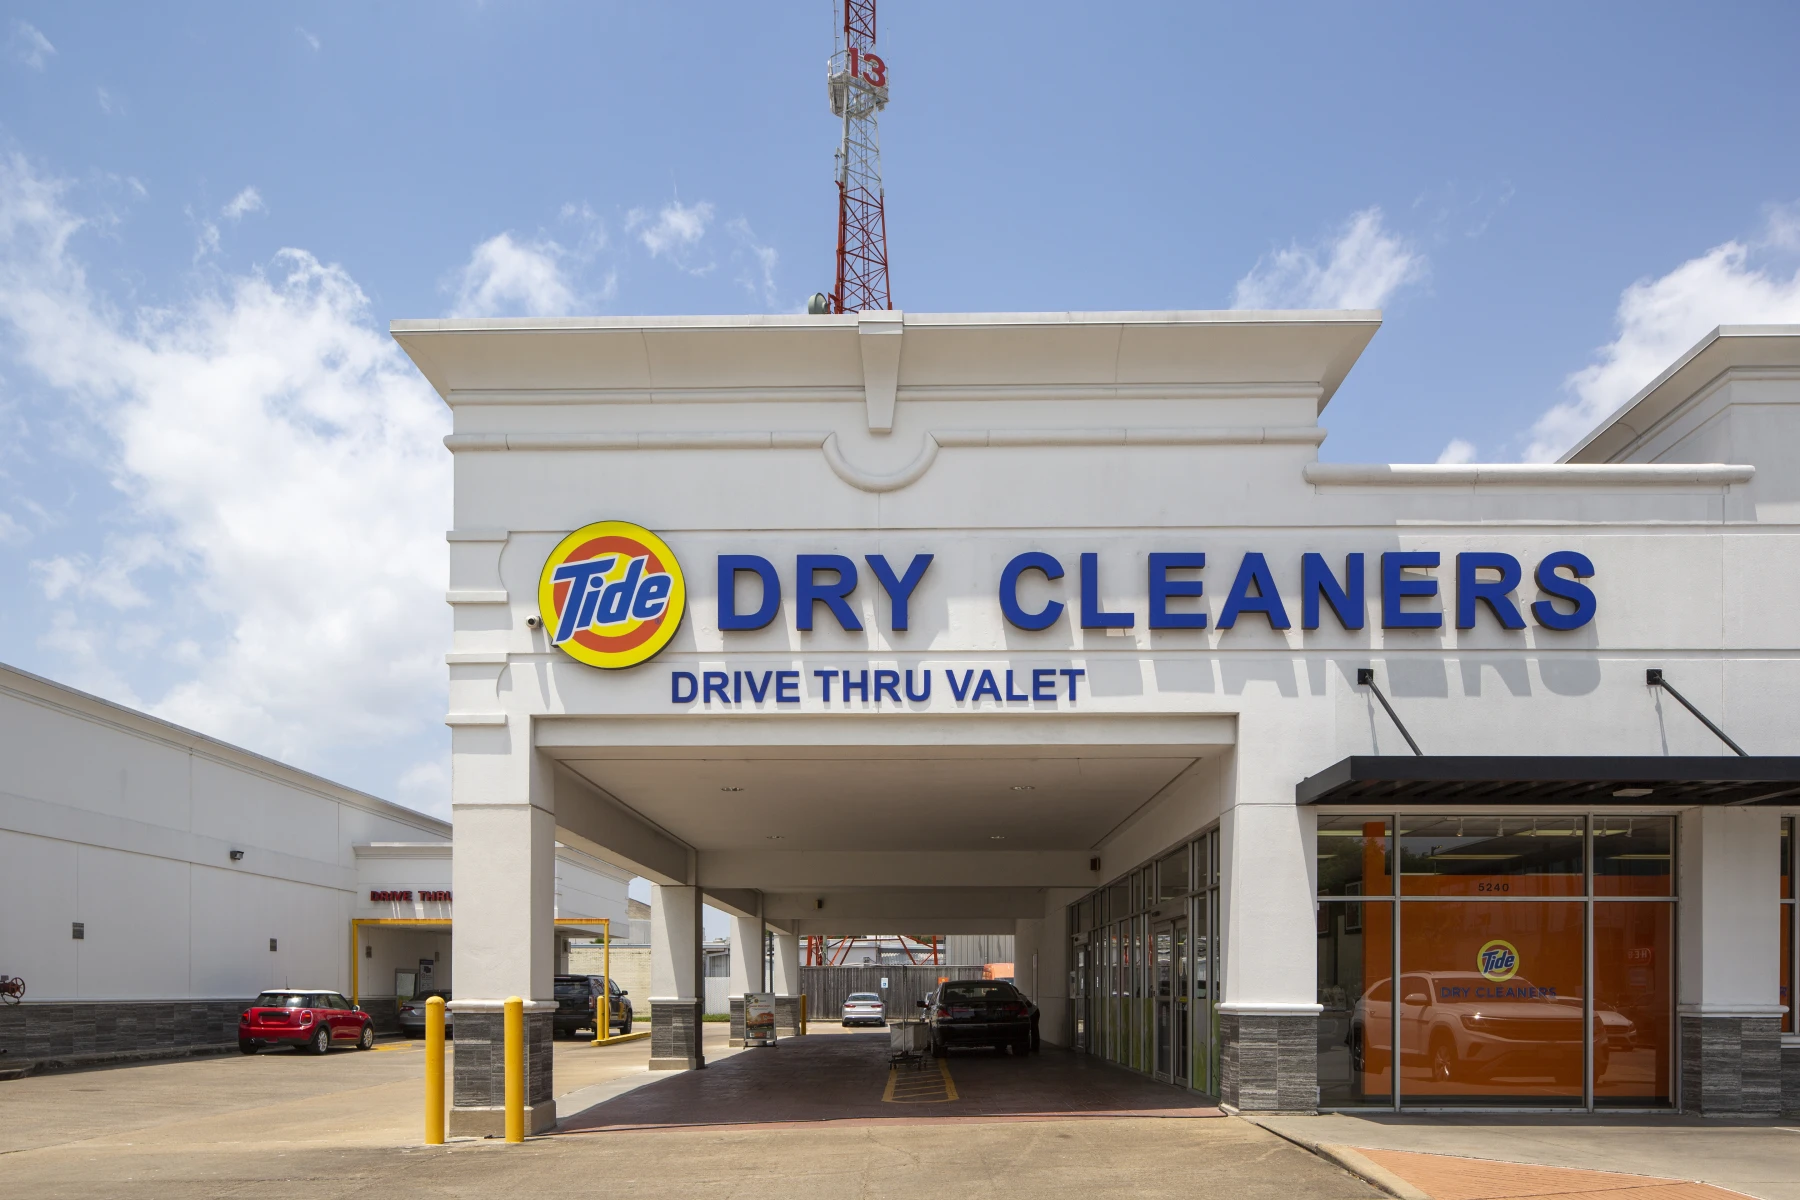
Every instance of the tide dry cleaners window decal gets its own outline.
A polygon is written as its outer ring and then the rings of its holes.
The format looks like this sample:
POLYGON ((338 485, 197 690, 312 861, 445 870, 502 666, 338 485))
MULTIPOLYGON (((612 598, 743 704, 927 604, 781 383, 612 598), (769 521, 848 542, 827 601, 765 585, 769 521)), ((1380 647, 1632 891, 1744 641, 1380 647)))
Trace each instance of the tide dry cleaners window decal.
POLYGON ((1477 954, 1476 975, 1483 982, 1468 984, 1439 983, 1438 1000, 1448 1002, 1479 1000, 1557 1000, 1556 988, 1536 986, 1517 976, 1522 962, 1519 952, 1512 943, 1503 939, 1494 939, 1481 946, 1477 954))
MULTIPOLYGON (((666 541, 639 525, 610 519, 585 526, 562 539, 542 566, 538 607, 551 644, 585 665, 623 669, 649 661, 674 639, 686 609, 687 587, 682 567, 666 541)), ((1444 609, 1425 607, 1440 594, 1439 551, 1384 551, 1377 556, 1379 623, 1384 630, 1437 630, 1453 612, 1456 628, 1473 629, 1481 613, 1507 630, 1524 630, 1527 616, 1546 631, 1572 631, 1591 623, 1597 612, 1592 560, 1575 550, 1555 550, 1536 562, 1532 579, 1541 598, 1522 606, 1513 596, 1524 578, 1524 564, 1513 554, 1489 551, 1455 553, 1444 609)), ((926 701, 939 672, 957 702, 1077 702, 1085 670, 1076 666, 1032 669, 793 670, 670 672, 672 704, 799 704, 808 686, 825 702, 926 701)), ((1240 559, 1213 627, 1231 630, 1243 617, 1259 617, 1273 631, 1292 628, 1291 603, 1297 598, 1302 629, 1319 629, 1327 613, 1342 630, 1362 630, 1369 620, 1368 554, 1346 553, 1340 567, 1314 551, 1301 555, 1299 595, 1284 596, 1264 553, 1247 552, 1240 559)), ((1077 599, 1055 599, 1065 563, 1045 551, 1024 551, 1007 562, 996 582, 996 602, 1007 624, 1024 631, 1044 631, 1067 617, 1084 629, 1131 629, 1138 619, 1133 611, 1104 611, 1099 598, 1100 554, 1079 553, 1077 599)), ((773 561, 757 554, 720 554, 716 562, 717 627, 726 634, 766 628, 782 610, 784 582, 773 561), (758 598, 754 608, 740 608, 744 595, 758 598)), ((1206 630, 1205 552, 1150 552, 1146 579, 1147 627, 1153 630, 1206 630)), ((792 575, 794 628, 810 632, 820 608, 847 633, 864 627, 850 599, 862 579, 857 561, 841 554, 796 554, 792 575)), ((910 602, 935 557, 921 552, 902 565, 881 554, 864 554, 862 561, 887 599, 893 631, 908 629, 910 602)))

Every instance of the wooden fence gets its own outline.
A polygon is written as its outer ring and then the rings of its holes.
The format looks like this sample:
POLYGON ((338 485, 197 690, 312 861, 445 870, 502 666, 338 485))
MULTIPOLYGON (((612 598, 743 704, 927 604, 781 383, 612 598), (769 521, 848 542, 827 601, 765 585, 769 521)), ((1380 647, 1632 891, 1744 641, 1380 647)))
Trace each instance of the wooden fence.
POLYGON ((808 1020, 839 1021, 846 996, 856 992, 874 992, 883 998, 889 1019, 919 1016, 917 1002, 936 989, 940 978, 950 980, 983 978, 984 966, 887 965, 802 967, 800 971, 802 992, 808 997, 808 1020))

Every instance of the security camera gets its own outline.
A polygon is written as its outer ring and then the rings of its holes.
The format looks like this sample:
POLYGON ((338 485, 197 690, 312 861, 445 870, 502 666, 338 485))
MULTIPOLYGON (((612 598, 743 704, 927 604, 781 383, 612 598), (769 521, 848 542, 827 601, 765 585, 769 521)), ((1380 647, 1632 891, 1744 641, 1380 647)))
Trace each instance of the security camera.
POLYGON ((529 615, 526 622, 528 627, 535 630, 542 625, 542 620, 540 616, 536 614, 529 615))
POLYGON ((229 856, 231 861, 241 861, 244 857, 244 851, 240 849, 230 849, 229 856))

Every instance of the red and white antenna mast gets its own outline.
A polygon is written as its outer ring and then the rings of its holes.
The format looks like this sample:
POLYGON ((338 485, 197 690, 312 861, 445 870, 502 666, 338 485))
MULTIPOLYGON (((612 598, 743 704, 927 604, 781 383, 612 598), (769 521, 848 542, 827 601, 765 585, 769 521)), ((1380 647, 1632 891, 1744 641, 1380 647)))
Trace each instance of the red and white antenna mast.
POLYGON ((876 0, 835 0, 842 13, 842 30, 827 70, 832 112, 842 120, 841 144, 836 156, 839 212, 835 285, 828 299, 829 311, 837 313, 891 309, 877 117, 888 101, 888 67, 876 53, 876 0))

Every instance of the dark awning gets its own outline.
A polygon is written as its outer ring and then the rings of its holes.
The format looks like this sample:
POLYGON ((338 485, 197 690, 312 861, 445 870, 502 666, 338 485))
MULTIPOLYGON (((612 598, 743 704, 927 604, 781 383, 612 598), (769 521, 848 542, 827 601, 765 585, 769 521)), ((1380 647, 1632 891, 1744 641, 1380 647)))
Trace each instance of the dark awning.
POLYGON ((1524 756, 1350 756, 1297 784, 1297 802, 1303 805, 1405 806, 1536 805, 1620 806, 1800 804, 1800 757, 1524 756))

